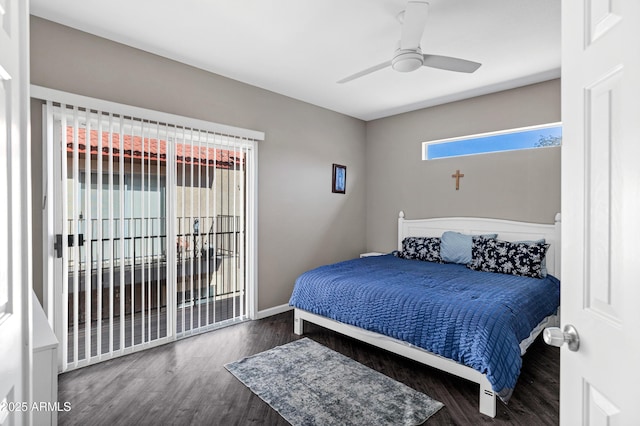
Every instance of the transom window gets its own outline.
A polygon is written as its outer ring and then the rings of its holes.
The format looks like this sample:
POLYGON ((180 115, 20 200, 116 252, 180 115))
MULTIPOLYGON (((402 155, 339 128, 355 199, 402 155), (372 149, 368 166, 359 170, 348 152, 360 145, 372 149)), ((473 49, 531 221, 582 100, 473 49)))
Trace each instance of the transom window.
POLYGON ((430 160, 451 157, 464 156, 498 152, 527 149, 532 149, 556 146, 560 146, 562 141, 562 127, 560 122, 542 125, 492 132, 460 137, 423 142, 423 160, 430 160))

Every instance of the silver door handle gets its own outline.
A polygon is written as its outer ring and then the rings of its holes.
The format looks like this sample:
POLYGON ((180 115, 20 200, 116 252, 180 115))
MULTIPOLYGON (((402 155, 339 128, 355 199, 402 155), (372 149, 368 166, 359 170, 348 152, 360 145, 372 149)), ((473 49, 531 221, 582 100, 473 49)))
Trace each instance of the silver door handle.
POLYGON ((573 325, 567 324, 562 331, 560 328, 554 327, 545 328, 543 332, 543 339, 545 343, 551 346, 560 347, 566 342, 568 345, 568 349, 572 351, 578 351, 580 344, 579 334, 573 325))

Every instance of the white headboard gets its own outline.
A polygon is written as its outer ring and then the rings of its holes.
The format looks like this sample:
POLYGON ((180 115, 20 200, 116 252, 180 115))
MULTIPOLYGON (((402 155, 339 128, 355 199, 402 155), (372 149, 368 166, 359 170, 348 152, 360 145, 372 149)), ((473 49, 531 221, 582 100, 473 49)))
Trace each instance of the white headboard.
POLYGON ((404 212, 400 210, 398 222, 398 250, 402 250, 402 240, 407 236, 440 237, 444 231, 455 231, 467 234, 476 234, 497 233, 500 240, 513 241, 545 239, 550 246, 547 252, 546 261, 547 271, 556 277, 560 279, 560 254, 561 216, 558 212, 555 217, 555 224, 543 224, 484 218, 461 217, 418 219, 405 219, 404 212))

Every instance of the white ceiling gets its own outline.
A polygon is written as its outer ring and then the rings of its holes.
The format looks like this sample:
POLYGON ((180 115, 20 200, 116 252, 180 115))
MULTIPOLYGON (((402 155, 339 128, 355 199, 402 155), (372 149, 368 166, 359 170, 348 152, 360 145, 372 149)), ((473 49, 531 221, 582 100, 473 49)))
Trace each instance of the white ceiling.
POLYGON ((423 52, 467 59, 484 64, 473 75, 423 67, 411 73, 399 73, 389 68, 344 84, 335 83, 342 78, 390 59, 400 37, 400 25, 395 16, 406 7, 406 0, 37 0, 31 0, 31 14, 197 67, 205 70, 364 120, 370 120, 443 103, 560 77, 560 0, 431 0, 428 19, 421 45, 423 52))

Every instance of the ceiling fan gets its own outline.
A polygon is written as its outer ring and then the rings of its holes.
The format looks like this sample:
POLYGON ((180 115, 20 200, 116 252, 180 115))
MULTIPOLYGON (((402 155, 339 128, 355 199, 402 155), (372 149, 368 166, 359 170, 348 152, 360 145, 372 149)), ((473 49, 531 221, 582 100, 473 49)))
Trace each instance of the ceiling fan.
POLYGON ((402 22, 401 33, 401 38, 392 59, 349 76, 336 82, 342 84, 390 66, 395 70, 401 72, 410 72, 424 66, 446 70, 467 73, 473 73, 480 67, 480 63, 452 57, 437 55, 423 54, 420 47, 420 43, 425 27, 429 5, 426 1, 410 0, 405 10, 399 14, 398 19, 402 22))

